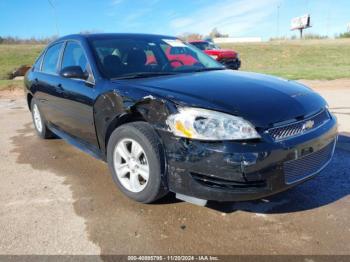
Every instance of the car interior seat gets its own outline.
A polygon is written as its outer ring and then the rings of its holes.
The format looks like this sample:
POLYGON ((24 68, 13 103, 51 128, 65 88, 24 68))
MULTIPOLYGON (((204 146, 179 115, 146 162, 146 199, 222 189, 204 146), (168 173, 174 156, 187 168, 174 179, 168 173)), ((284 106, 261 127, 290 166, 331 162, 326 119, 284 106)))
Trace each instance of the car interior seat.
POLYGON ((108 78, 112 78, 122 74, 124 70, 123 69, 123 65, 119 56, 113 55, 107 55, 103 60, 103 62, 104 68, 108 78))

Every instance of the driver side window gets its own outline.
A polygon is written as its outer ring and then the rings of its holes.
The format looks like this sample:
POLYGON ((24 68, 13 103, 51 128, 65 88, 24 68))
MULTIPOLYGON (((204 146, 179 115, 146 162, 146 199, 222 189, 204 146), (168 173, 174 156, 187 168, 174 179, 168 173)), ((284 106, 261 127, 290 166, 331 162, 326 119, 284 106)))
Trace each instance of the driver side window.
POLYGON ((87 59, 85 55, 82 47, 78 43, 74 42, 68 42, 65 48, 61 67, 62 69, 66 67, 75 66, 80 66, 83 72, 87 72, 87 68, 88 64, 87 59))

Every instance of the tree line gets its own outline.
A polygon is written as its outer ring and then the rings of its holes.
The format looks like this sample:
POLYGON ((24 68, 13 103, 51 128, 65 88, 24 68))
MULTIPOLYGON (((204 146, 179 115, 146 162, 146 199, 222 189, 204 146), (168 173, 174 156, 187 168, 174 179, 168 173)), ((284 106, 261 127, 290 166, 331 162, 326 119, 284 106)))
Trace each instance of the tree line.
MULTIPOLYGON (((53 36, 42 38, 33 37, 29 38, 22 38, 10 36, 0 36, 0 44, 46 44, 58 38, 58 36, 53 36)), ((184 33, 178 36, 180 38, 187 41, 190 40, 198 40, 206 38, 210 38, 210 39, 218 37, 229 37, 227 36, 229 35, 220 33, 217 28, 213 28, 211 32, 207 35, 203 35, 195 33, 184 33)), ((92 30, 86 30, 88 31, 83 31, 79 32, 82 34, 86 34, 97 33, 100 31, 92 30)))
MULTIPOLYGON (((47 44, 53 41, 59 37, 57 36, 53 36, 41 38, 32 37, 30 38, 22 38, 10 36, 0 36, 0 44, 47 44)), ((178 36, 181 40, 182 39, 186 41, 206 39, 211 39, 221 37, 229 37, 229 35, 220 33, 217 28, 213 28, 211 32, 208 35, 204 35, 196 33, 184 33, 178 36)), ((328 36, 316 34, 312 34, 308 33, 302 38, 307 39, 325 39, 329 38, 328 36)), ((293 40, 298 38, 295 35, 290 37, 276 37, 270 38, 271 41, 276 40, 293 40)), ((346 32, 333 36, 336 38, 350 38, 350 32, 346 32)), ((95 33, 95 31, 83 31, 79 33, 85 34, 95 33)))
POLYGON ((22 38, 10 36, 0 36, 0 44, 46 44, 53 41, 53 40, 57 39, 57 36, 46 37, 42 38, 37 38, 33 37, 29 38, 22 38))

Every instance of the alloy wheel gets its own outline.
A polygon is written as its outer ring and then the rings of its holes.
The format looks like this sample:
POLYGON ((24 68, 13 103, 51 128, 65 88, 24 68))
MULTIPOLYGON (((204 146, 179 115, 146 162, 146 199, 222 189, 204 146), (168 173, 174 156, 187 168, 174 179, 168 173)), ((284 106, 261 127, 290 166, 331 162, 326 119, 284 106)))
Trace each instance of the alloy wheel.
POLYGON ((115 171, 119 180, 123 187, 132 192, 137 193, 142 191, 146 186, 148 182, 149 178, 149 164, 144 150, 140 144, 134 140, 129 138, 127 139, 123 139, 118 142, 114 150, 113 158, 115 171))
POLYGON ((33 117, 35 126, 38 132, 41 133, 43 129, 42 119, 40 113, 40 112, 37 105, 35 104, 34 103, 33 110, 33 117))

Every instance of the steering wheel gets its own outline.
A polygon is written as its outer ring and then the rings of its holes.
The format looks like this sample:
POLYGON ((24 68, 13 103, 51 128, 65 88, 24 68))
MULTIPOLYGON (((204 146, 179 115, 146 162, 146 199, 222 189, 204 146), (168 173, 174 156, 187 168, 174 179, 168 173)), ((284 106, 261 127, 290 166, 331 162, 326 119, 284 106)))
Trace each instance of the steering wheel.
POLYGON ((184 62, 180 60, 176 59, 171 59, 173 60, 169 60, 164 66, 163 64, 162 70, 164 70, 168 67, 171 66, 172 63, 177 62, 181 64, 181 66, 184 66, 184 62))

